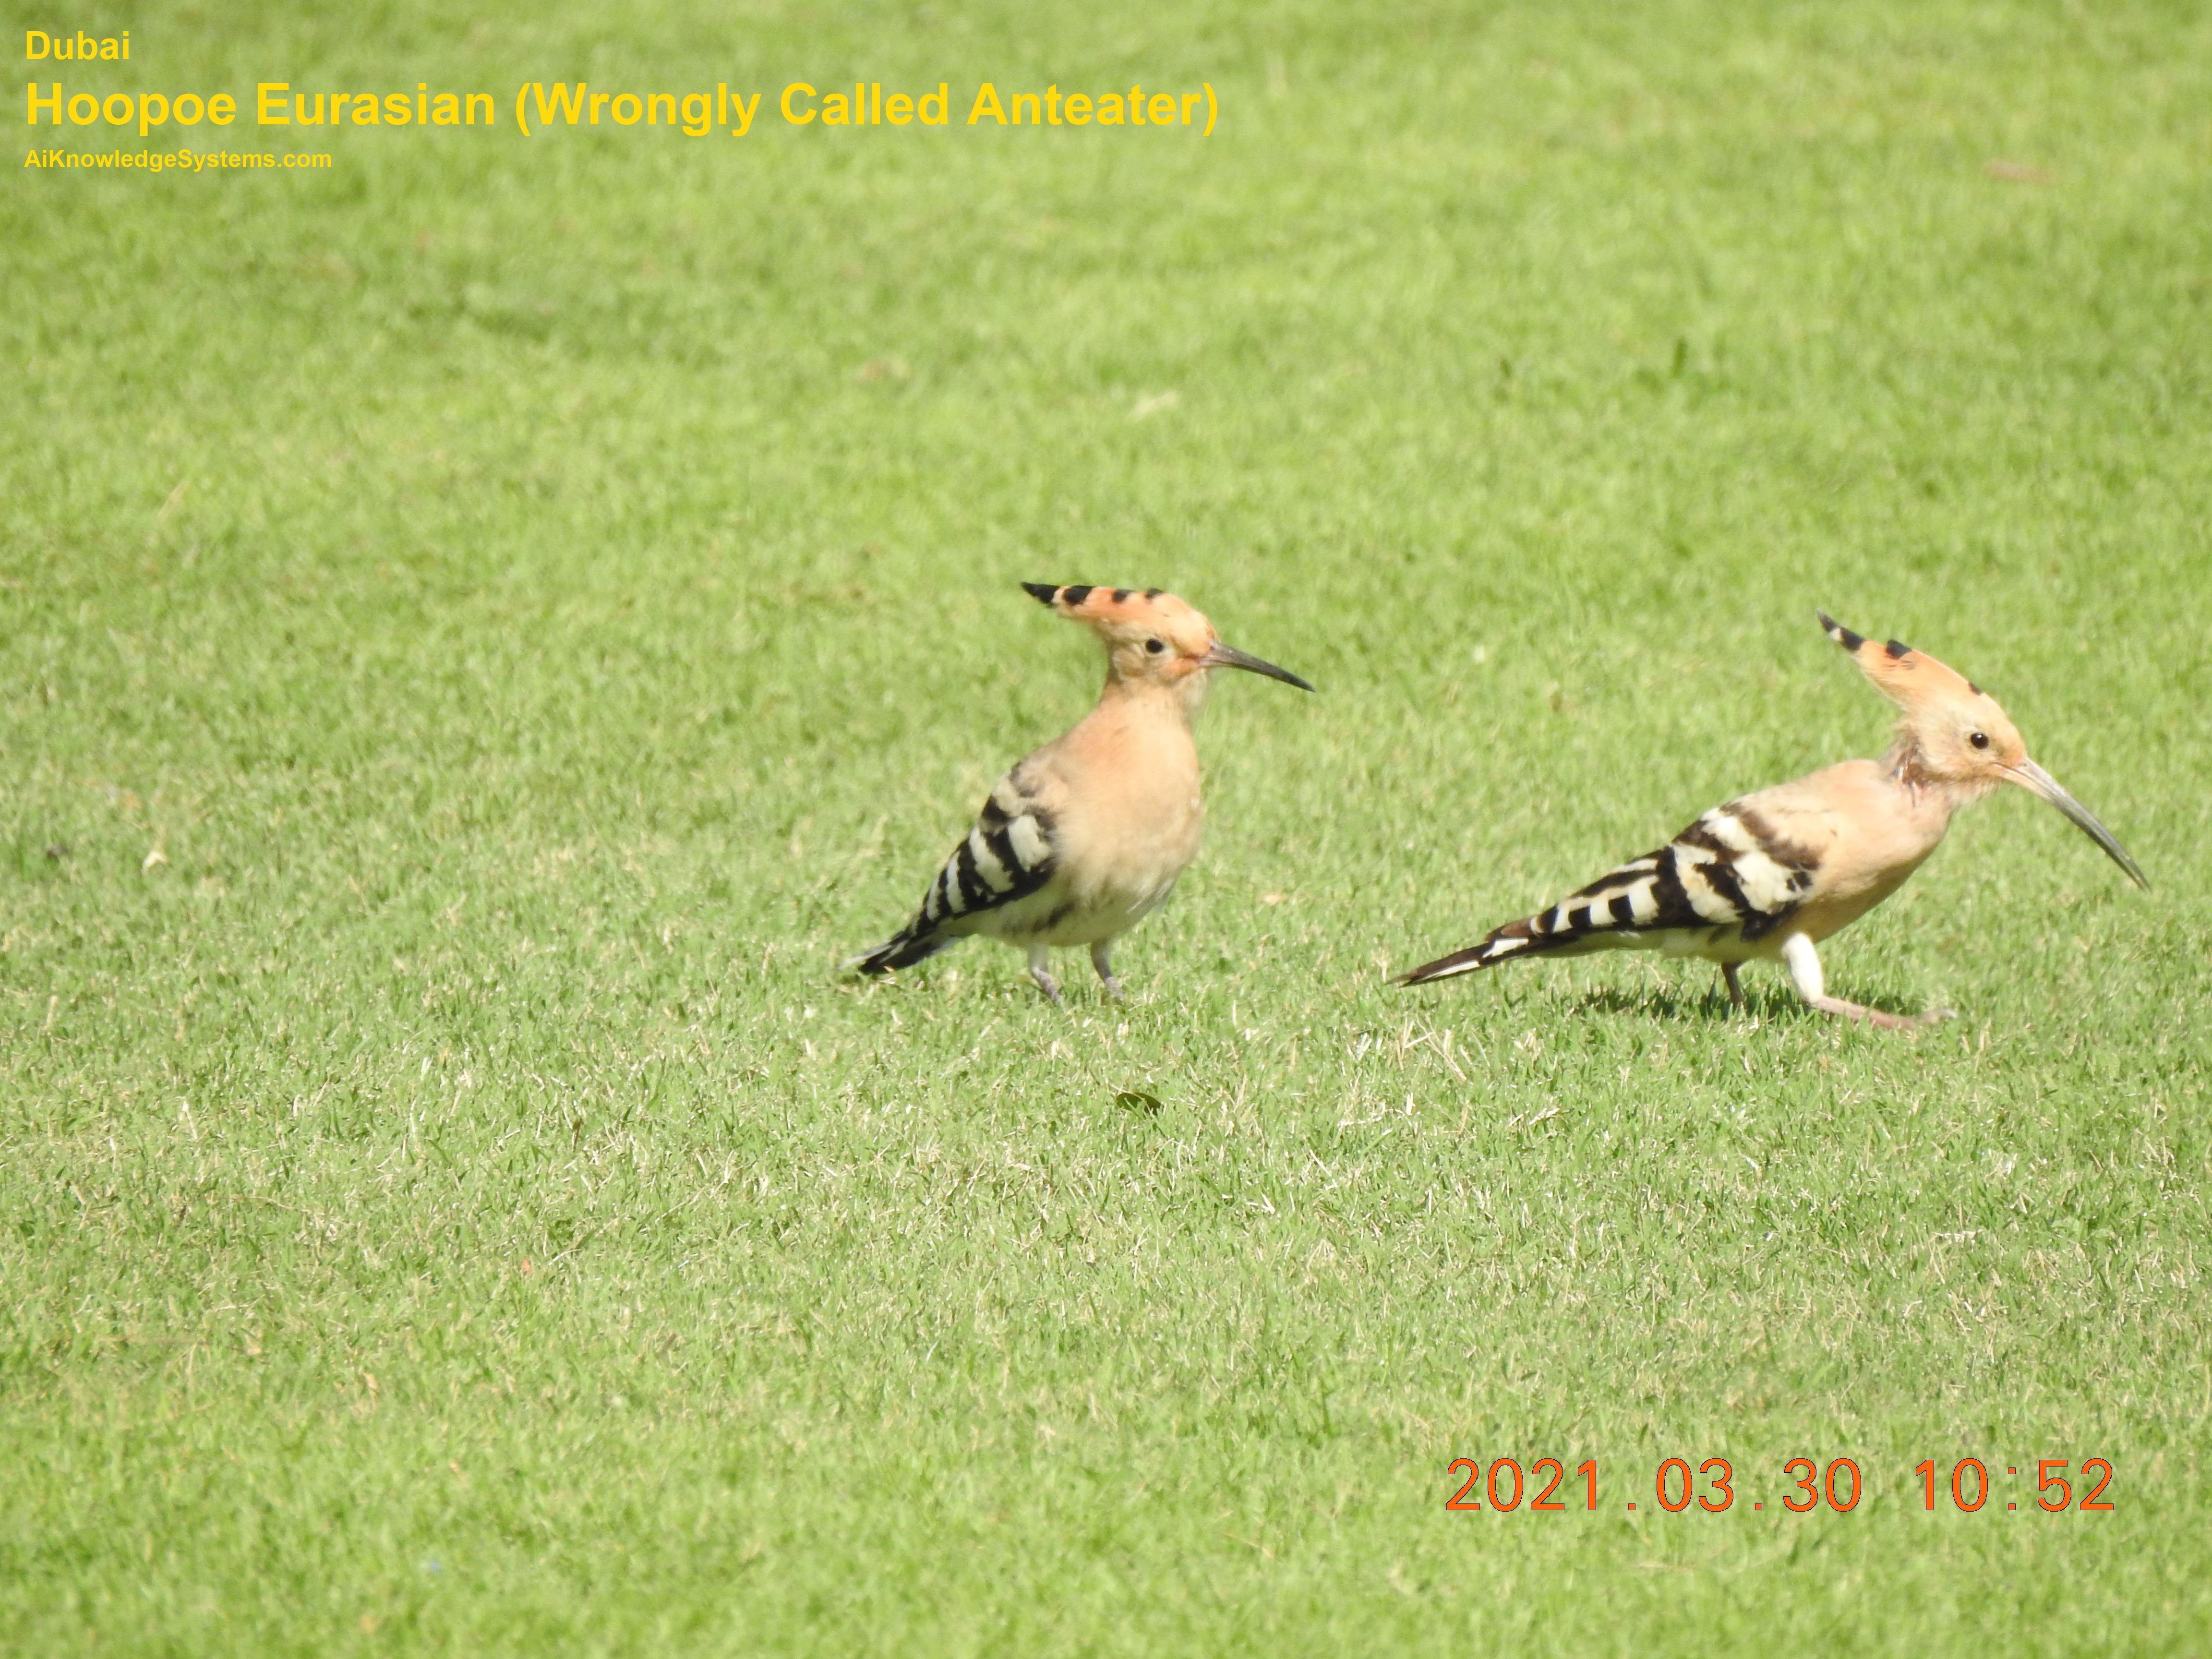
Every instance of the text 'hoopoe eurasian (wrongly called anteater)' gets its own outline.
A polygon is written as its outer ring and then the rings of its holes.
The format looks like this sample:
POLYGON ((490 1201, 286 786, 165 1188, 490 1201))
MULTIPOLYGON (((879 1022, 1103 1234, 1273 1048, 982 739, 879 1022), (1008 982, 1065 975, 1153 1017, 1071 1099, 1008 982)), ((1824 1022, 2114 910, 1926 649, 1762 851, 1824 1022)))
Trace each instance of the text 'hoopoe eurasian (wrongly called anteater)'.
POLYGON ((1624 865, 1539 915, 1498 927, 1480 944, 1412 970, 1396 982, 1418 985, 1532 955, 1577 955, 1610 949, 1658 949, 1719 963, 1733 1002, 1741 1006, 1738 966, 1758 959, 1782 961, 1807 1003, 1825 1012, 1899 1028, 1942 1018, 1941 1011, 1910 1019, 1827 995, 1816 945, 1893 893, 1942 842, 1954 812, 2007 782, 2046 799, 2098 843, 2139 886, 2148 884, 2113 835, 2028 756, 2018 731, 1991 696, 1941 662, 1894 641, 1880 646, 1819 613, 1822 627, 1904 714, 1883 759, 1850 761, 1713 808, 1659 850, 1624 865))
POLYGON ((1200 770, 1191 725, 1213 668, 1239 667, 1312 691, 1300 677, 1223 644, 1203 614, 1164 591, 1024 584, 1025 591, 1064 617, 1090 625, 1107 648, 1108 678, 1096 708, 1067 733, 1030 754, 994 786, 972 831, 945 861, 914 918, 892 939, 844 964, 868 975, 909 966, 974 933, 1026 949, 1032 979, 1056 1003, 1060 992, 1047 965, 1051 947, 1085 945, 1109 996, 1121 996, 1109 960, 1114 940, 1164 902, 1199 848, 1202 818, 1200 770))

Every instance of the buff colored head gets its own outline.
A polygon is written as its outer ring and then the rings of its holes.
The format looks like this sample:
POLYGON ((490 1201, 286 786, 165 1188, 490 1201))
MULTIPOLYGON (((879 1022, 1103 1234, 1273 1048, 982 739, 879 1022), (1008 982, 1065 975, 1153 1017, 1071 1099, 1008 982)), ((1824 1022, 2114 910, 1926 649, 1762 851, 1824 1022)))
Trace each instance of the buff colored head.
POLYGON ((1299 676, 1223 644, 1207 618, 1183 600, 1158 589, 1139 590, 1078 585, 1057 586, 1024 582, 1025 591, 1066 618, 1088 624, 1107 647, 1111 680, 1195 689, 1210 669, 1226 665, 1260 673, 1311 692, 1314 688, 1299 676))
POLYGON ((2110 831, 2029 757, 2019 731, 1992 696, 1942 662, 1894 639, 1881 645, 1816 611, 1826 634, 1851 657, 1872 684, 1902 710, 1894 755, 1904 775, 1978 795, 2006 782, 2021 787, 2052 805, 2096 842, 2139 885, 2148 885, 2139 868, 2110 831))

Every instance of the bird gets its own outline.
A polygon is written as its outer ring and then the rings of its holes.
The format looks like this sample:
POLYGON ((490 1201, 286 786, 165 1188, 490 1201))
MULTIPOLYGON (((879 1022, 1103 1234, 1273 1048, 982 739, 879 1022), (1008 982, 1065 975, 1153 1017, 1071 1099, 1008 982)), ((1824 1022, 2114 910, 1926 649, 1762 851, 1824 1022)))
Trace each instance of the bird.
POLYGON ((1030 753, 996 782, 969 833, 945 861, 912 919, 887 941, 843 964, 869 976, 912 966, 970 934, 994 938, 1026 951, 1030 977, 1055 1005, 1063 1000, 1048 963, 1051 948, 1085 945, 1107 996, 1121 1000, 1110 956, 1117 938, 1163 903, 1200 848, 1202 817, 1200 767, 1191 726, 1214 669, 1233 666, 1312 692, 1313 685, 1296 674, 1224 644, 1206 617, 1180 598, 1158 589, 1024 583, 1025 592, 1063 618, 1090 627, 1106 649, 1107 678, 1095 708, 1069 732, 1030 753))
POLYGON ((1879 645, 1816 611, 1824 631, 1902 713, 1890 748, 1880 760, 1853 759, 1711 809, 1661 848, 1624 864, 1539 914, 1499 927, 1480 942, 1399 975, 1395 983, 1416 986, 1535 955, 1577 956, 1606 950, 1653 949, 1717 963, 1734 1006, 1744 1006, 1738 969, 1748 961, 1780 961, 1805 1002, 1821 1012, 1887 1028, 1912 1028, 1945 1018, 1942 1009, 1908 1018, 1828 994, 1817 945, 1892 895, 1941 843, 1955 811, 2008 783, 2044 799, 2087 835, 2142 888, 2149 884, 2135 861, 2106 827, 2028 755, 2019 731, 1990 695, 1937 659, 1894 640, 1879 645))

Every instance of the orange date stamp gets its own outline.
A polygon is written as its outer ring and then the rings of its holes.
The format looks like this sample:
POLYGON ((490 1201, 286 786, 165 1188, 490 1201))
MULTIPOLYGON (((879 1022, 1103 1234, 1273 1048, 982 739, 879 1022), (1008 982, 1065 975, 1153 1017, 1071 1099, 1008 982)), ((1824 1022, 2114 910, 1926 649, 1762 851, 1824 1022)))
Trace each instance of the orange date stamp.
MULTIPOLYGON (((2115 1475, 2112 1463, 2103 1457, 2087 1458, 2075 1468, 2068 1459, 2043 1459, 2003 1465, 2001 1478, 1981 1459, 1968 1457, 1943 1471, 1931 1457, 1913 1468, 1923 1510, 1933 1514, 1944 1496, 1951 1510, 1980 1512, 2002 1490, 2004 1510, 2111 1512, 2116 1505, 2106 1495, 2115 1475), (2001 1489, 2000 1478, 2016 1483, 2001 1489)), ((1546 1513, 1598 1512, 1601 1484, 1598 1462, 1592 1457, 1570 1469, 1559 1458, 1538 1458, 1526 1470, 1515 1457, 1480 1461, 1462 1457, 1451 1461, 1446 1476, 1458 1484, 1444 1501, 1447 1510, 1546 1513)), ((1856 1459, 1838 1456, 1824 1466, 1801 1455, 1782 1464, 1780 1486, 1749 1498, 1750 1510, 1762 1512, 1771 1496, 1784 1510, 1802 1514, 1821 1509, 1844 1514, 1858 1509, 1867 1482, 1856 1459)), ((1695 1509, 1716 1515, 1736 1506, 1738 1472, 1728 1459, 1714 1456, 1692 1466, 1686 1457, 1668 1457, 1656 1464, 1650 1494, 1657 1509, 1674 1515, 1695 1509)), ((1638 1510, 1638 1500, 1630 1496, 1626 1510, 1638 1510)))

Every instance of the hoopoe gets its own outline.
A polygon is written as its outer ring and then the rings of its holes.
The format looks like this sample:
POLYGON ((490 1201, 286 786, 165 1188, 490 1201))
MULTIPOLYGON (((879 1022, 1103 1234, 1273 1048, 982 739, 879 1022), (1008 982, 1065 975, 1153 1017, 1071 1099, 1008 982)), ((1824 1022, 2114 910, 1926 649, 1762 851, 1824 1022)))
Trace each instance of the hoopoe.
POLYGON ((1742 1006, 1738 966, 1752 960, 1780 960, 1805 1001, 1821 1012, 1893 1028, 1940 1020, 1942 1011, 1905 1018, 1826 994, 1817 945, 1893 894, 1942 842, 1954 811, 2009 782, 2046 799, 2092 838, 2140 887, 2148 885, 2134 860, 2100 823, 2027 755, 2019 732, 1993 697, 1942 663, 1894 640, 1879 646, 1817 611, 1823 629, 1902 713, 1893 744, 1881 760, 1852 760, 1713 808, 1660 849, 1625 864, 1541 913, 1498 928, 1480 943, 1410 971, 1395 982, 1417 985, 1536 954, 1577 955, 1612 949, 1654 949, 1718 963, 1733 1004, 1742 1006))
POLYGON ((1200 769, 1191 726, 1214 667, 1240 667, 1312 691, 1301 677, 1223 644, 1204 615, 1164 591, 1024 583, 1026 592, 1065 618, 1089 624, 1107 648, 1108 676, 1097 707, 1072 730, 1024 757, 994 786, 969 834, 945 862, 915 917, 892 939, 844 964, 868 975, 910 966, 972 933, 1026 949, 1031 978, 1055 1004, 1061 995, 1048 964, 1052 946, 1085 945, 1109 997, 1121 995, 1109 958, 1115 939, 1163 902, 1199 849, 1202 817, 1200 769))

